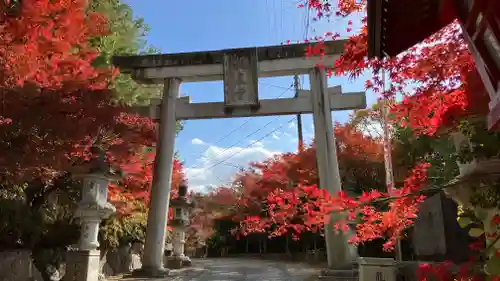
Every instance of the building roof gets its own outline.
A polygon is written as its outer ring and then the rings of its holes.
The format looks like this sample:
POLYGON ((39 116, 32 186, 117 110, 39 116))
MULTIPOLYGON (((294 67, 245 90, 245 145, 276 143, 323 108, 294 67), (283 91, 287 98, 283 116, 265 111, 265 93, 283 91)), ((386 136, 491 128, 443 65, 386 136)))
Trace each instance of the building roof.
POLYGON ((442 13, 450 6, 444 5, 445 0, 368 0, 368 52, 370 58, 376 57, 381 58, 387 56, 395 56, 422 41, 448 24, 452 22, 453 18, 447 15, 450 13, 442 13))

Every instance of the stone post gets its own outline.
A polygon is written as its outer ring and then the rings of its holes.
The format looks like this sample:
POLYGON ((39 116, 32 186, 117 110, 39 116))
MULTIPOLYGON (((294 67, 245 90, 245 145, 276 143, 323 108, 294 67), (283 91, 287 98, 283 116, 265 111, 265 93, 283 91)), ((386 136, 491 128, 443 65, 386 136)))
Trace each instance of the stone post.
POLYGON ((78 177, 83 178, 83 183, 81 200, 78 204, 75 217, 79 219, 81 226, 81 234, 77 249, 69 252, 66 273, 63 281, 97 281, 99 277, 100 265, 100 255, 98 237, 100 222, 115 212, 114 206, 107 201, 108 197, 108 186, 111 181, 111 175, 104 170, 100 169, 92 169, 90 173, 78 177))
POLYGON ((159 277, 168 276, 168 270, 164 268, 164 254, 171 186, 171 182, 174 154, 174 149, 176 133, 176 118, 175 114, 176 108, 176 101, 179 96, 179 92, 181 81, 176 78, 165 79, 164 86, 164 92, 161 105, 160 114, 158 144, 156 147, 156 153, 152 189, 150 195, 150 201, 142 268, 133 274, 137 276, 159 277))
POLYGON ((185 240, 185 230, 189 223, 189 209, 191 205, 187 200, 186 196, 187 194, 187 186, 181 185, 179 188, 179 194, 178 198, 172 200, 172 206, 174 209, 174 218, 171 224, 173 228, 173 256, 167 259, 167 265, 169 268, 176 269, 180 268, 183 266, 191 266, 191 261, 189 257, 185 256, 184 250, 185 240))
POLYGON ((396 260, 389 258, 372 258, 364 257, 359 259, 359 281, 373 281, 371 280, 380 281, 396 281, 396 274, 397 276, 396 267, 396 260))
MULTIPOLYGON (((335 139, 333 132, 333 123, 331 113, 329 96, 327 93, 327 79, 325 71, 316 67, 309 73, 312 96, 313 119, 314 124, 317 163, 320 187, 326 189, 330 194, 335 196, 337 192, 342 190, 337 154, 337 149, 335 139)), ((334 221, 340 217, 333 215, 330 223, 325 228, 325 237, 327 252, 328 265, 329 269, 338 270, 350 269, 356 258, 355 248, 348 244, 348 238, 346 233, 336 233, 334 230, 334 221)))

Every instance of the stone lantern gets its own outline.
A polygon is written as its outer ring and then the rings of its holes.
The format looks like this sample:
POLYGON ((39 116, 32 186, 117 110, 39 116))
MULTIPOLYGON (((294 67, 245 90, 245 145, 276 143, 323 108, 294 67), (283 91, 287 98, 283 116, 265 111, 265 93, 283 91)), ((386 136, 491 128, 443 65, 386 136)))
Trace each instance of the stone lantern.
POLYGON ((75 217, 79 220, 81 227, 81 232, 79 241, 76 249, 68 252, 68 263, 65 277, 65 281, 97 281, 99 278, 99 271, 100 251, 98 250, 99 244, 98 240, 99 226, 102 220, 107 218, 116 211, 115 207, 108 201, 108 186, 116 177, 111 171, 109 167, 104 161, 103 157, 104 153, 101 152, 101 159, 93 161, 85 174, 77 175, 74 177, 82 180, 81 200, 78 202, 75 217))
POLYGON ((188 202, 186 195, 187 195, 187 186, 181 185, 179 188, 178 197, 171 201, 171 205, 174 210, 174 217, 171 223, 173 230, 173 237, 172 241, 173 247, 173 256, 168 259, 167 264, 167 268, 177 269, 183 266, 191 266, 191 260, 184 254, 185 234, 186 227, 189 225, 189 212, 192 207, 192 203, 188 202))
POLYGON ((102 220, 107 218, 116 211, 113 205, 107 201, 108 193, 108 186, 110 183, 110 179, 108 175, 100 173, 91 173, 84 176, 83 179, 82 198, 78 205, 75 215, 75 217, 79 218, 81 226, 81 234, 78 246, 79 250, 95 250, 99 247, 98 238, 99 226, 102 220))

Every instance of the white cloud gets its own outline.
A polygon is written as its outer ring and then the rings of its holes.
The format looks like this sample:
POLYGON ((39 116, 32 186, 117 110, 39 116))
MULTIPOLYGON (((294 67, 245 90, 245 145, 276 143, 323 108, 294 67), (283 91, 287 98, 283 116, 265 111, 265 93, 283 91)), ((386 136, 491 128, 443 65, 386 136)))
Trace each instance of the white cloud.
POLYGON ((272 136, 273 139, 278 140, 280 139, 280 137, 277 133, 273 133, 272 136))
POLYGON ((194 145, 201 145, 206 143, 202 140, 197 138, 195 138, 191 140, 191 143, 194 145))
POLYGON ((309 128, 305 127, 303 130, 303 134, 304 142, 307 143, 312 142, 312 141, 314 138, 314 134, 315 134, 314 130, 314 126, 312 123, 309 128))
POLYGON ((254 141, 250 143, 253 147, 262 147, 265 145, 260 141, 254 141))
POLYGON ((186 176, 190 187, 194 190, 201 191, 207 191, 207 188, 218 186, 229 183, 240 167, 248 167, 249 162, 261 161, 281 152, 267 150, 262 143, 257 142, 248 148, 238 147, 225 148, 214 146, 210 146, 205 152, 195 165, 185 169, 186 176))
POLYGON ((367 122, 367 123, 360 127, 361 132, 365 135, 376 138, 379 137, 383 136, 383 125, 378 122, 367 122))

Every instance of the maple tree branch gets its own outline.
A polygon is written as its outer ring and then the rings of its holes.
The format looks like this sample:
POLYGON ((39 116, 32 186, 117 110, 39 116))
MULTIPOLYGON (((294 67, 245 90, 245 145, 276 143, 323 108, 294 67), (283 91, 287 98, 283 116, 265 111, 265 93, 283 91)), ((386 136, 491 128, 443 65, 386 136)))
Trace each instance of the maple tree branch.
MULTIPOLYGON (((460 185, 465 184, 472 182, 477 182, 478 178, 482 181, 490 179, 494 179, 500 176, 500 173, 490 173, 486 174, 480 174, 472 175, 466 178, 456 179, 449 182, 443 185, 438 186, 438 185, 433 186, 413 192, 398 196, 385 197, 376 199, 359 205, 354 208, 356 209, 365 206, 373 204, 382 203, 393 200, 401 199, 407 197, 418 195, 425 195, 428 193, 436 193, 441 191, 447 188, 460 188, 459 184, 460 185)), ((339 210, 336 212, 341 212, 347 210, 345 209, 343 210, 339 210)))
POLYGON ((486 248, 479 253, 481 255, 488 253, 500 239, 500 235, 497 235, 493 241, 489 244, 487 248, 486 248))

